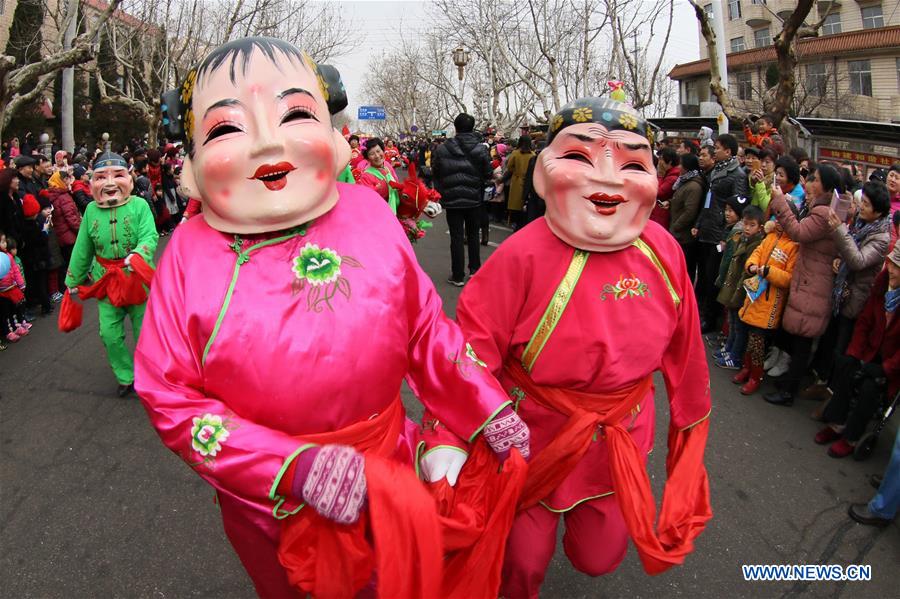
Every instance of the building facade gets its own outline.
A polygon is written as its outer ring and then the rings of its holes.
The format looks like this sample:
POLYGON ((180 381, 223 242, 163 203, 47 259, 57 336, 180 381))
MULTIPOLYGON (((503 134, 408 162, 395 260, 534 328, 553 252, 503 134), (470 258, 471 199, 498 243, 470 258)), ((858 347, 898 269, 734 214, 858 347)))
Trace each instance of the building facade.
MULTIPOLYGON (((865 121, 900 122, 900 0, 828 0, 817 2, 806 21, 811 24, 825 19, 818 36, 799 40, 796 49, 798 59, 796 97, 791 113, 797 116, 852 119, 865 121)), ((748 113, 762 113, 765 96, 777 82, 778 72, 772 38, 781 31, 783 19, 790 15, 797 3, 789 0, 722 0, 727 58, 729 91, 738 109, 748 113)), ((668 76, 679 83, 679 116, 700 115, 700 103, 710 101, 708 51, 698 26, 698 40, 702 60, 675 66, 668 76)), ((706 4, 707 14, 712 15, 712 4, 706 4)))

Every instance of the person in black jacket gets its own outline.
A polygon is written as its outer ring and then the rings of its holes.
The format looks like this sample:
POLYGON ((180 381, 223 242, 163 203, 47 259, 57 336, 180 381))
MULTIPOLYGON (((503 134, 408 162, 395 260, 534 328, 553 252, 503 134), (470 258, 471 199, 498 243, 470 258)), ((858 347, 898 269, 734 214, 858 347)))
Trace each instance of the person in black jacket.
POLYGON ((19 184, 19 188, 18 192, 20 198, 24 197, 26 194, 30 194, 37 198, 43 188, 39 181, 35 172, 37 164, 37 160, 30 156, 21 155, 15 159, 15 167, 18 172, 19 184))
POLYGON ((455 119, 456 136, 440 146, 433 152, 431 160, 434 184, 441 197, 441 203, 446 213, 451 239, 451 255, 452 273, 448 283, 460 287, 465 284, 465 266, 464 245, 467 239, 469 259, 469 273, 473 276, 481 265, 479 238, 480 206, 483 200, 484 189, 492 174, 490 156, 480 134, 474 131, 475 118, 462 112, 455 119))
POLYGON ((719 269, 726 233, 724 210, 726 198, 736 195, 749 198, 749 188, 747 175, 737 161, 738 144, 736 138, 729 134, 722 134, 716 139, 713 149, 705 145, 701 150, 701 155, 712 152, 713 166, 707 173, 708 191, 692 234, 698 239, 698 275, 696 288, 698 303, 701 315, 701 329, 704 334, 716 330, 718 316, 722 311, 716 301, 717 291, 715 284, 719 269))

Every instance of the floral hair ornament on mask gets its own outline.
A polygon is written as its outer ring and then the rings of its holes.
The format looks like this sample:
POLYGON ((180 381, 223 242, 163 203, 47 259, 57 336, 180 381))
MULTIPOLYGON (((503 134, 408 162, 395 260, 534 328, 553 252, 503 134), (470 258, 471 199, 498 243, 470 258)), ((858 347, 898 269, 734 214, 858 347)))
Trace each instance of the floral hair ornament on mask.
POLYGON ((567 127, 586 123, 597 123, 602 125, 609 131, 620 130, 633 132, 648 139, 652 144, 655 138, 653 127, 635 110, 627 104, 612 99, 599 97, 580 98, 562 107, 558 113, 551 119, 547 144, 552 144, 556 136, 567 127))

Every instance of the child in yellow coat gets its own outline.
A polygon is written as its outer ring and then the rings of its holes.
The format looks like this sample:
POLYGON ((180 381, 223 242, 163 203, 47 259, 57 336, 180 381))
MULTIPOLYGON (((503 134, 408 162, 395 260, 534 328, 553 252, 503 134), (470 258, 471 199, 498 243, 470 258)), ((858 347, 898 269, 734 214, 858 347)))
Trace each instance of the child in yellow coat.
POLYGON ((737 384, 743 383, 741 394, 748 395, 757 391, 762 381, 765 355, 765 339, 771 332, 779 328, 786 303, 790 285, 791 275, 798 254, 798 245, 792 241, 776 221, 770 221, 765 224, 766 236, 747 261, 745 268, 748 277, 744 283, 748 295, 739 313, 740 320, 750 327, 747 350, 747 361, 732 381, 737 384))

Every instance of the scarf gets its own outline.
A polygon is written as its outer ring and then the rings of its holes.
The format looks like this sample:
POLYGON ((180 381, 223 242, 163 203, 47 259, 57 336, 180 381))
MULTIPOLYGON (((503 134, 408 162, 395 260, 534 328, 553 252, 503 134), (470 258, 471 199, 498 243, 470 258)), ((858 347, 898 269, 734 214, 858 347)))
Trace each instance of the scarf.
POLYGON ((894 313, 900 305, 900 287, 893 289, 888 289, 885 296, 885 308, 886 312, 890 313, 894 313))
MULTIPOLYGON (((842 307, 851 294, 850 286, 851 280, 851 273, 846 260, 842 260, 841 265, 835 279, 832 295, 832 311, 835 316, 839 314, 842 307)), ((889 220, 887 216, 869 222, 856 218, 850 228, 849 233, 858 249, 869 236, 889 231, 889 220)))
POLYGON ((700 171, 695 169, 687 172, 683 173, 678 177, 673 185, 673 190, 677 190, 683 183, 695 177, 700 177, 700 171))
POLYGON ((737 158, 733 157, 732 158, 718 162, 716 162, 714 166, 710 175, 710 179, 712 179, 712 175, 718 172, 724 171, 729 169, 732 165, 737 164, 737 158))

